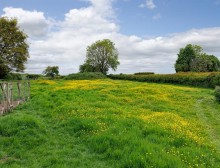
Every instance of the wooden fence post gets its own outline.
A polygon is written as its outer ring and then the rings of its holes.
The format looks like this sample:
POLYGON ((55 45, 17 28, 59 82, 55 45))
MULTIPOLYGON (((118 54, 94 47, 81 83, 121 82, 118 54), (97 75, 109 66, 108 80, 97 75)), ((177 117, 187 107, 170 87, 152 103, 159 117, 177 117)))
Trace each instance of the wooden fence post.
POLYGON ((4 112, 4 100, 3 87, 3 83, 0 83, 1 91, 2 93, 1 98, 2 96, 2 101, 0 103, 1 103, 0 106, 0 108, 1 106, 0 111, 1 116, 4 112))
POLYGON ((18 104, 20 104, 21 96, 21 83, 19 82, 17 83, 18 93, 18 104))
POLYGON ((30 83, 29 81, 27 82, 17 82, 16 84, 11 82, 10 83, 4 82, 0 82, 0 90, 2 94, 0 94, 0 115, 1 115, 11 110, 19 104, 30 99, 30 83), (17 84, 17 88, 16 86, 17 84))

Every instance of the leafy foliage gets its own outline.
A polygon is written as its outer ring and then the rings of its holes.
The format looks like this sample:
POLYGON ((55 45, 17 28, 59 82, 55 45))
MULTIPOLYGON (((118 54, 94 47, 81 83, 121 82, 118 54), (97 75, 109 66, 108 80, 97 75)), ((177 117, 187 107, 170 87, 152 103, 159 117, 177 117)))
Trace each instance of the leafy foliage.
POLYGON ((10 71, 7 65, 3 64, 3 62, 0 62, 0 79, 4 79, 10 71))
POLYGON ((175 68, 176 72, 186 72, 190 71, 190 66, 191 60, 195 58, 200 54, 202 50, 200 46, 188 44, 185 48, 181 48, 178 54, 178 57, 176 61, 175 68))
POLYGON ((220 86, 216 86, 215 89, 215 94, 214 92, 216 100, 220 103, 220 86))
POLYGON ((25 68, 24 64, 27 62, 27 58, 29 57, 28 48, 29 47, 26 41, 27 37, 27 35, 19 29, 17 25, 17 21, 14 19, 9 20, 9 19, 3 17, 1 18, 0 19, 0 78, 4 78, 10 71, 22 72, 25 68))
POLYGON ((37 79, 43 76, 40 74, 27 74, 26 78, 27 76, 27 79, 37 79))
POLYGON ((107 76, 112 79, 127 80, 137 81, 144 82, 165 83, 178 84, 191 86, 204 87, 209 88, 213 88, 217 85, 220 85, 220 74, 219 72, 203 73, 197 73, 187 72, 189 73, 183 73, 169 74, 165 74, 145 75, 114 75, 112 74, 107 76))
POLYGON ((106 75, 102 74, 104 73, 98 72, 84 72, 82 73, 77 73, 68 75, 63 79, 70 80, 85 80, 96 79, 100 79, 107 78, 106 75))
POLYGON ((208 55, 204 53, 199 56, 193 59, 190 64, 190 70, 194 72, 208 72, 219 71, 220 69, 220 62, 217 57, 216 57, 212 55, 208 55))
POLYGON ((51 77, 54 78, 54 77, 59 75, 59 67, 57 66, 49 66, 43 71, 43 75, 44 73, 47 77, 51 77))
POLYGON ((187 72, 191 71, 196 72, 208 72, 219 71, 220 69, 220 62, 217 57, 216 57, 212 55, 207 55, 206 53, 202 53, 202 47, 201 47, 197 45, 188 44, 185 48, 181 48, 178 54, 178 57, 176 61, 175 68, 176 72, 187 72))
POLYGON ((151 75, 155 73, 153 72, 136 72, 138 73, 134 73, 134 75, 151 75))
POLYGON ((6 80, 22 80, 22 75, 17 73, 8 73, 5 77, 6 80))
POLYGON ((108 39, 105 39, 101 41, 97 41, 90 46, 87 47, 87 52, 86 59, 84 64, 80 66, 80 72, 100 72, 106 75, 109 70, 109 68, 113 68, 111 69, 116 70, 118 65, 119 65, 118 56, 118 52, 116 48, 115 49, 115 44, 108 39))
POLYGON ((87 63, 83 63, 85 64, 80 65, 79 71, 81 72, 79 73, 90 72, 99 72, 99 69, 98 68, 91 65, 87 63))

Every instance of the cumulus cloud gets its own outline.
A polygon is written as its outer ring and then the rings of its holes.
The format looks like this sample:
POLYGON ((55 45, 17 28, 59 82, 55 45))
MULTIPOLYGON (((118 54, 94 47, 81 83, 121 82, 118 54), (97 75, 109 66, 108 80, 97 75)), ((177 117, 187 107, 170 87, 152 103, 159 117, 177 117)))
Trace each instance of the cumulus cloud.
POLYGON ((31 36, 36 37, 40 37, 45 36, 49 28, 52 23, 52 21, 48 19, 46 19, 43 12, 33 11, 27 11, 20 8, 7 7, 3 9, 3 10, 5 14, 2 16, 6 16, 10 18, 17 18, 19 21, 19 26, 27 33, 31 36))
POLYGON ((156 6, 153 1, 154 0, 146 0, 145 3, 140 4, 141 9, 142 8, 147 7, 148 9, 152 9, 156 8, 156 6))
MULTIPOLYGON (((61 74, 78 73, 79 65, 84 62, 86 55, 86 47, 96 41, 107 38, 114 42, 119 52, 120 65, 116 73, 131 73, 145 71, 152 71, 158 73, 171 73, 175 71, 173 67, 180 48, 184 47, 188 43, 201 45, 208 54, 213 54, 220 57, 220 39, 218 38, 220 35, 220 27, 203 29, 193 29, 186 32, 173 34, 164 37, 144 38, 133 35, 130 36, 120 33, 120 28, 116 21, 113 20, 114 12, 111 5, 112 1, 96 0, 91 0, 89 6, 85 8, 73 9, 66 13, 63 21, 57 21, 57 23, 52 24, 48 23, 50 19, 46 18, 42 12, 32 11, 26 11, 22 9, 19 9, 23 15, 18 15, 18 21, 21 26, 24 21, 21 16, 26 17, 35 16, 34 18, 30 17, 28 22, 29 26, 25 27, 25 31, 29 34, 33 34, 32 28, 36 25, 36 18, 39 18, 40 22, 45 24, 36 28, 41 34, 46 36, 43 38, 30 38, 30 58, 27 65, 27 72, 32 73, 41 73, 47 66, 56 65, 60 67, 61 74), (99 3, 104 3, 108 6, 101 11, 100 10, 99 3), (52 29, 48 30, 48 26, 53 25, 57 26, 56 31, 52 29)), ((17 8, 4 8, 5 14, 6 15, 14 16, 19 13, 17 8)))

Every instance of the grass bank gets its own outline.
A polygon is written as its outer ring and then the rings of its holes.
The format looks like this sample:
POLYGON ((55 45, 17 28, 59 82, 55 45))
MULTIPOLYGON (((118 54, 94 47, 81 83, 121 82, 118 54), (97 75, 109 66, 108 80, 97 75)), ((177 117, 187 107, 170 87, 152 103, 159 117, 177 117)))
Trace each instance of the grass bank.
POLYGON ((31 100, 15 109, 13 112, 5 116, 0 117, 0 167, 101 167, 141 167, 219 167, 220 163, 220 113, 219 115, 220 107, 215 101, 212 90, 207 89, 177 86, 163 84, 143 83, 127 81, 117 81, 106 79, 103 80, 55 81, 40 80, 32 82, 31 100))

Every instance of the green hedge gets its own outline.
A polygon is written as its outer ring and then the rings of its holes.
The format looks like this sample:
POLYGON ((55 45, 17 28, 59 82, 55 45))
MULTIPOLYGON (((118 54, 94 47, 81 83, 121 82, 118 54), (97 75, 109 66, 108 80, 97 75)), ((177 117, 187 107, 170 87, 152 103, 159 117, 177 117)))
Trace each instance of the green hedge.
POLYGON ((220 103, 220 86, 216 86, 215 89, 215 93, 214 91, 215 97, 218 103, 220 103))
POLYGON ((36 74, 27 74, 26 78, 27 76, 27 79, 37 79, 43 76, 44 75, 36 74))
POLYGON ((17 73, 10 73, 5 76, 5 80, 22 80, 22 75, 17 73))
POLYGON ((139 73, 134 73, 134 75, 151 75, 155 73, 153 72, 137 72, 139 73))
POLYGON ((83 73, 77 73, 68 75, 63 79, 70 80, 84 80, 97 79, 101 79, 106 78, 108 77, 100 72, 85 72, 83 73))
POLYGON ((107 76, 112 79, 127 80, 137 81, 144 82, 164 83, 178 84, 185 85, 200 87, 213 88, 215 88, 215 86, 220 85, 220 72, 213 72, 209 73, 183 73, 169 74, 165 74, 145 75, 111 75, 107 76))

